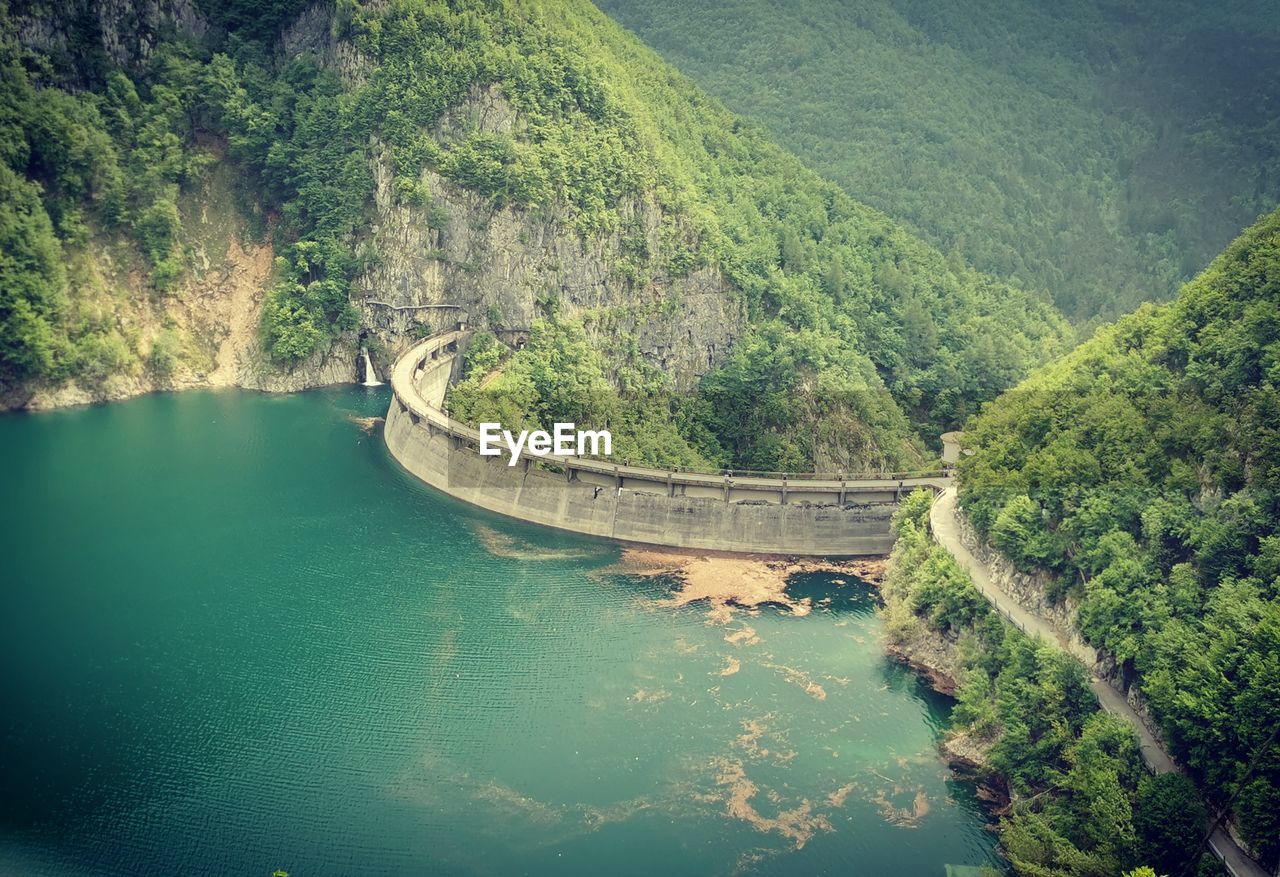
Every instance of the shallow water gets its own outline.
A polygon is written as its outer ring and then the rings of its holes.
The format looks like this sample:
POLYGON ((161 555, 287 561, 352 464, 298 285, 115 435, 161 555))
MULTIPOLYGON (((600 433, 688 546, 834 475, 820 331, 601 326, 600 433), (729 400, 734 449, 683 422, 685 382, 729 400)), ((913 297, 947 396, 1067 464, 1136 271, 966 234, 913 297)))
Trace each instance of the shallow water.
POLYGON ((945 874, 945 865, 994 863, 994 841, 970 785, 953 780, 935 751, 948 706, 883 655, 869 589, 824 573, 797 576, 789 590, 816 603, 805 618, 770 607, 716 624, 704 606, 664 607, 672 582, 602 573, 619 558, 615 546, 509 522, 465 507, 413 482, 350 417, 385 412, 387 391, 354 388, 276 397, 240 392, 196 392, 42 415, 0 417, 0 547, 4 569, 0 600, 0 873, 69 875, 376 874, 945 874))

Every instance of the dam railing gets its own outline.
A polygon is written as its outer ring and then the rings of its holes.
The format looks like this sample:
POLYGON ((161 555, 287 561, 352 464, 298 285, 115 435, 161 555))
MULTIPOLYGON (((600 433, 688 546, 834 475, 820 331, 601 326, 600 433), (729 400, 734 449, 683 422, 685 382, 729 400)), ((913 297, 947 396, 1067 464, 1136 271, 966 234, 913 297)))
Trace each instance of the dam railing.
MULTIPOLYGON (((951 481, 948 473, 936 470, 909 472, 766 472, 735 470, 701 470, 646 466, 582 456, 536 455, 523 448, 518 459, 525 465, 560 469, 570 481, 583 472, 614 480, 618 485, 644 483, 671 494, 678 488, 696 488, 722 492, 725 499, 762 492, 777 496, 786 505, 789 494, 799 501, 812 501, 814 494, 828 495, 826 501, 837 500, 843 506, 849 494, 892 492, 897 498, 920 486, 940 493, 951 481)), ((450 417, 442 407, 450 376, 440 379, 436 370, 448 367, 451 373, 455 356, 472 333, 462 328, 426 338, 402 353, 392 368, 390 381, 396 401, 417 425, 447 434, 458 443, 480 449, 480 431, 450 417), (428 399, 420 387, 431 376, 440 400, 428 399)))

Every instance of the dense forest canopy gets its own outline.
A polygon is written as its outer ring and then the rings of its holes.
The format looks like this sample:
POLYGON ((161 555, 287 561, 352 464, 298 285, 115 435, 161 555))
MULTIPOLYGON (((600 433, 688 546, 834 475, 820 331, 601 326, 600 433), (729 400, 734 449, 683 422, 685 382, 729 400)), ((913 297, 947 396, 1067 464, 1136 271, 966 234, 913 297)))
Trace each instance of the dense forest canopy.
POLYGON ((961 463, 961 501, 976 526, 1025 570, 1045 569, 1055 575, 1057 598, 1078 601, 1078 626, 1090 642, 1109 651, 1133 677, 1174 750, 1219 805, 1236 793, 1235 808, 1244 837, 1270 862, 1280 855, 1280 753, 1272 732, 1280 725, 1280 214, 1279 209, 1249 229, 1167 306, 1145 306, 990 404, 965 433, 976 454, 961 463))
MULTIPOLYGON (((396 194, 407 203, 432 204, 422 173, 428 168, 499 209, 541 210, 556 204, 586 243, 618 228, 624 198, 652 197, 663 212, 664 252, 630 252, 633 284, 710 265, 730 282, 751 316, 750 330, 691 401, 675 399, 659 374, 615 392, 644 395, 652 418, 676 422, 701 459, 759 469, 904 467, 923 462, 922 444, 1068 345, 1070 332, 1050 303, 945 256, 821 178, 703 93, 584 0, 544 4, 408 0, 368 5, 342 0, 328 10, 330 34, 351 50, 347 69, 314 51, 285 57, 270 48, 291 4, 262 19, 247 14, 252 4, 218 4, 204 39, 164 39, 132 70, 101 61, 66 77, 47 55, 23 46, 5 27, 5 157, 13 187, 30 205, 6 222, 5 236, 21 242, 23 284, 7 285, 0 315, 6 381, 51 380, 135 365, 106 313, 87 321, 75 308, 75 284, 57 275, 57 252, 99 232, 122 235, 137 246, 154 295, 165 295, 187 264, 174 198, 218 156, 203 145, 217 137, 268 214, 279 262, 263 319, 264 346, 279 362, 299 362, 357 324, 352 283, 380 257, 369 244, 373 148, 385 144, 394 166, 396 194), (509 135, 477 130, 461 137, 439 137, 438 119, 478 88, 496 88, 516 108, 521 122, 509 135)), ((569 327, 573 316, 560 320, 553 291, 547 295, 548 326, 569 327)))
POLYGON ((657 0, 603 0, 599 5, 734 110, 762 122, 779 141, 859 199, 908 224, 946 252, 959 252, 979 269, 1049 291, 1065 314, 1080 322, 1115 317, 1146 300, 1167 298, 1245 226, 1280 201, 1280 9, 1266 0, 1232 3, 1073 0, 1053 4, 1002 0, 943 4, 932 0, 734 0, 712 4, 657 0))

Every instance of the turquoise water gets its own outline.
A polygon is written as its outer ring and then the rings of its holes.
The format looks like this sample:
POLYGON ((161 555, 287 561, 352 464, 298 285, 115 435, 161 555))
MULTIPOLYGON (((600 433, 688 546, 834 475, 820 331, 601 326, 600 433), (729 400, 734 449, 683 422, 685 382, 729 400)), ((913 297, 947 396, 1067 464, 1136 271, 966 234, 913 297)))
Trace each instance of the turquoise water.
POLYGON ((615 546, 508 522, 463 506, 414 483, 350 417, 385 413, 387 391, 354 388, 275 397, 239 392, 159 395, 110 406, 0 419, 0 547, 4 570, 0 596, 0 873, 68 875, 348 875, 857 874, 943 875, 947 864, 993 863, 993 838, 969 785, 954 781, 935 752, 948 708, 910 673, 883 658, 869 589, 819 573, 797 577, 790 590, 828 602, 803 618, 771 607, 718 623, 703 606, 665 607, 671 581, 617 574, 615 546))

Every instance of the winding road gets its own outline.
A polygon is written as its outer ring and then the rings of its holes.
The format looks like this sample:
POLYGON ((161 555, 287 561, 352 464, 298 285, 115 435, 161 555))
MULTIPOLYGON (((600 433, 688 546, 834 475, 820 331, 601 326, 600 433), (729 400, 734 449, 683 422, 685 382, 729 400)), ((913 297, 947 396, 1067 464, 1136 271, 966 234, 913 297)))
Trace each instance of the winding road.
MULTIPOLYGON (((1096 651, 1079 642, 1072 643, 1052 624, 1023 608, 1015 599, 996 584, 989 568, 962 542, 956 488, 953 484, 939 494, 932 505, 930 523, 935 540, 950 552, 969 575, 978 589, 991 604, 1024 632, 1056 644, 1076 657, 1091 671, 1097 659, 1096 651)), ((1176 772, 1181 770, 1154 737, 1139 715, 1121 694, 1105 681, 1090 673, 1090 685, 1102 707, 1130 724, 1137 734, 1143 760, 1152 771, 1159 773, 1176 772)), ((1216 826, 1207 844, 1233 877, 1270 877, 1270 873, 1245 853, 1222 827, 1216 826)))

